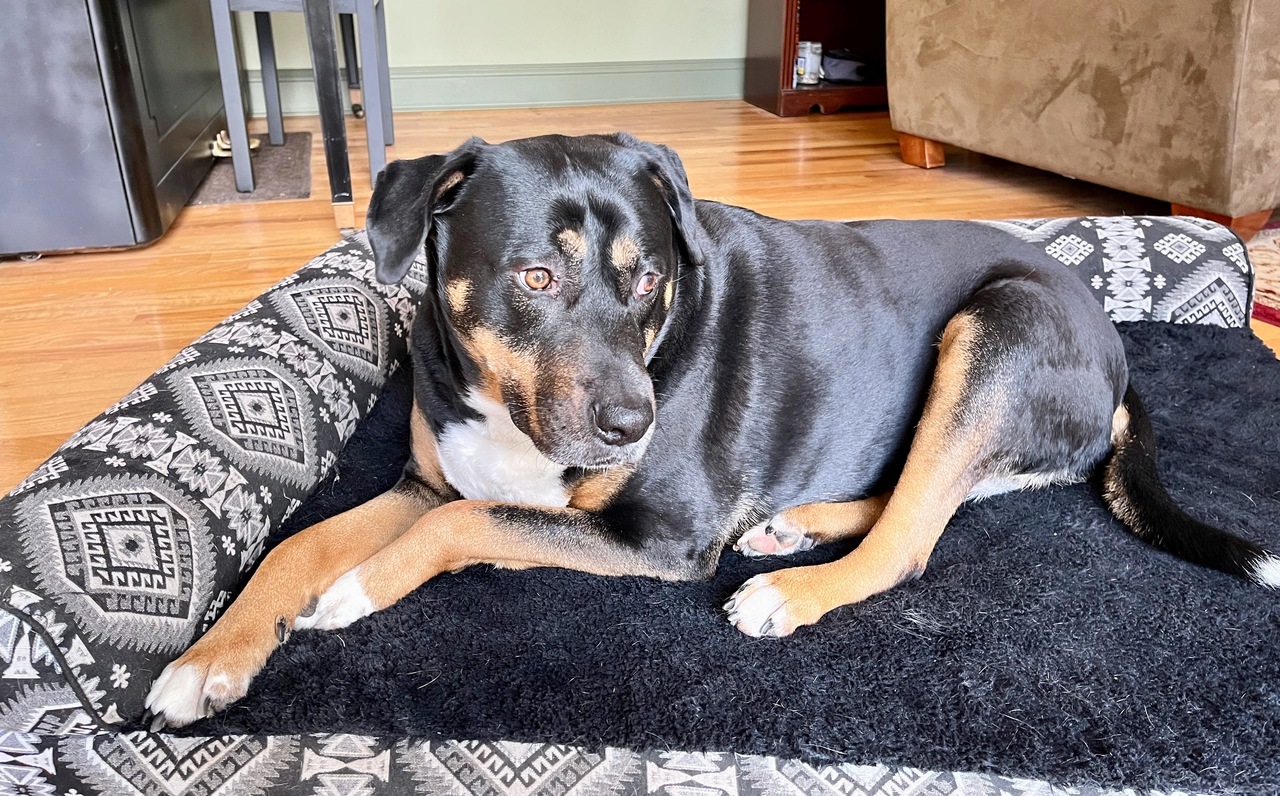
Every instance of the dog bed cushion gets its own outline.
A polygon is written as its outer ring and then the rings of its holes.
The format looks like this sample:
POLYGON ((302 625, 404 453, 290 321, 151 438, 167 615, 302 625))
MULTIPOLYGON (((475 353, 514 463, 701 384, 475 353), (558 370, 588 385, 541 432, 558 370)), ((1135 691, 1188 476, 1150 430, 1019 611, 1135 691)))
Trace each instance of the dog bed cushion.
MULTIPOLYGON (((78 772, 130 769, 144 779, 151 773, 215 776, 202 763, 222 759, 261 762, 261 787, 284 781, 282 772, 312 754, 331 759, 374 760, 380 752, 343 757, 323 735, 270 740, 261 735, 221 741, 111 731, 138 717, 151 679, 225 609, 275 532, 305 526, 334 505, 335 483, 373 485, 389 471, 344 473, 342 450, 388 383, 403 396, 402 368, 415 299, 425 287, 421 265, 398 287, 377 285, 365 242, 360 236, 339 244, 179 353, 166 367, 80 431, 0 503, 0 650, 6 669, 0 676, 0 725, 19 734, 27 755, 53 764, 52 749, 78 772), (46 741, 50 736, 88 734, 86 740, 46 741)), ((992 222, 1079 272, 1118 322, 1147 319, 1235 327, 1247 324, 1253 283, 1242 246, 1230 231, 1191 219, 1119 218, 992 222)), ((812 763, 842 759, 867 760, 858 750, 796 748, 799 739, 762 737, 720 739, 741 751, 781 751, 803 755, 812 763)), ((475 571, 444 587, 469 583, 473 597, 492 589, 495 604, 536 587, 540 575, 475 571)), ((404 732, 408 726, 360 715, 308 729, 404 732)), ((452 733, 491 741, 508 736, 510 724, 467 725, 466 720, 448 726, 452 733)), ((340 635, 300 634, 277 659, 323 649, 340 635)), ((361 434, 393 447, 398 425, 392 419, 361 434)), ((626 579, 602 584, 620 599, 653 586, 626 579)), ((525 737, 519 740, 598 745, 609 733, 598 736, 525 737)), ((596 586, 574 572, 544 576, 589 589, 596 586)), ((368 739, 357 750, 390 750, 394 738, 368 739)), ((321 705, 330 681, 313 680, 311 693, 321 705)), ((741 578, 752 565, 738 561, 722 577, 741 578)), ((668 587, 664 599, 687 600, 681 587, 668 587)), ((542 633, 577 629, 549 620, 542 633)), ((1216 511, 1212 489, 1207 499, 1188 504, 1216 511)), ((694 607, 726 628, 709 604, 694 607)), ((614 735, 636 746, 647 746, 640 735, 614 735)), ((402 623, 419 617, 402 611, 386 621, 402 623)), ((435 742, 416 751, 464 749, 435 742)), ((968 756, 964 765, 993 767, 968 756)), ((565 758, 592 752, 566 749, 565 758)), ((484 681, 482 667, 467 672, 484 681)), ((302 729, 276 724, 274 732, 302 729)), ((898 602, 876 603, 885 612, 898 602)), ((292 696, 308 692, 297 682, 292 696)), ((536 638, 538 626, 521 629, 536 638)))

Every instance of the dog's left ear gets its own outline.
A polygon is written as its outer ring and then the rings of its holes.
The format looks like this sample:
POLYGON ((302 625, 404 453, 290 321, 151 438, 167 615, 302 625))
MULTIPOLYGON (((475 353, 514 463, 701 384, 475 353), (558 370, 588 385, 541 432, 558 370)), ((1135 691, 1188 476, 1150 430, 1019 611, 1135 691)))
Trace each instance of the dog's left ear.
POLYGON ((471 139, 449 155, 432 155, 410 160, 398 160, 391 163, 379 174, 366 217, 366 226, 369 242, 374 255, 376 279, 383 284, 395 284, 404 278, 423 249, 436 217, 453 204, 466 178, 474 171, 479 151, 485 144, 479 139, 471 139))
POLYGON ((679 156, 671 149, 663 145, 638 140, 626 133, 618 133, 612 137, 620 144, 637 150, 646 158, 649 174, 662 192, 677 230, 682 238, 687 255, 694 264, 701 264, 705 258, 705 233, 697 219, 692 195, 685 170, 679 156))

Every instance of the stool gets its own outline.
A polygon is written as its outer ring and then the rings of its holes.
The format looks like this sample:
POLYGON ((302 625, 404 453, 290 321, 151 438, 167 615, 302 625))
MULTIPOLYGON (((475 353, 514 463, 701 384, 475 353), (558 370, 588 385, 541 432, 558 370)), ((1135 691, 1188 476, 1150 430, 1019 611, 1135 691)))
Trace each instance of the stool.
MULTIPOLYGON (((306 0, 210 0, 237 191, 252 192, 254 185, 232 27, 232 12, 254 12, 268 124, 268 140, 271 145, 282 145, 284 141, 283 121, 273 37, 269 12, 307 12, 306 0)), ((386 163, 385 147, 394 144, 394 136, 383 0, 332 0, 331 7, 341 17, 349 88, 361 90, 367 131, 371 186, 386 163), (349 15, 355 15, 363 64, 356 70, 357 56, 349 15)), ((336 53, 317 53, 312 46, 311 59, 317 78, 317 93, 322 121, 333 118, 335 98, 322 87, 321 65, 336 62, 336 53)), ((330 147, 325 146, 331 174, 334 170, 330 147)), ((345 135, 342 131, 342 153, 345 160, 345 135)), ((341 107, 336 109, 339 126, 341 122, 341 107)), ((311 34, 309 17, 309 41, 315 40, 311 34)))

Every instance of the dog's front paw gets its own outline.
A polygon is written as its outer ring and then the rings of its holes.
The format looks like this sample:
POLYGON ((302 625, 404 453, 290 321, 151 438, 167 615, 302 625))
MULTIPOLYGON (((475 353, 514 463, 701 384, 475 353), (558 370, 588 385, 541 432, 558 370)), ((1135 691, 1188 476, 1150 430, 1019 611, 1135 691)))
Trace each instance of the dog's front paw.
POLYGON ((313 609, 299 614, 294 623, 294 629, 311 629, 332 630, 345 627, 375 611, 376 607, 365 591, 359 575, 360 568, 356 567, 338 578, 320 597, 313 609))
POLYGON ((816 542, 806 532, 804 528, 786 518, 785 513, 779 513, 769 520, 754 526, 748 530, 740 537, 734 548, 744 555, 752 557, 772 555, 787 555, 812 548, 816 542))
POLYGON ((154 732, 166 726, 180 727, 209 716, 229 704, 243 697, 255 672, 235 671, 230 667, 205 660, 193 650, 168 665, 154 683, 145 702, 148 712, 155 717, 149 728, 154 732))
POLYGON ((741 586, 724 606, 730 622, 744 634, 754 637, 780 637, 792 634, 798 627, 816 622, 825 612, 818 608, 804 592, 803 575, 808 566, 753 576, 741 586))

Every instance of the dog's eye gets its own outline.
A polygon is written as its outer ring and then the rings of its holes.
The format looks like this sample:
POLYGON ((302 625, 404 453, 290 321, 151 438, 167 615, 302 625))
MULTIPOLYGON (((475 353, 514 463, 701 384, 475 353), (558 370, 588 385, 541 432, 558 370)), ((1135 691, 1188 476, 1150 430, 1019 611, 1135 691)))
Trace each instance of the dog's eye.
POLYGON ((554 279, 552 274, 547 268, 532 268, 522 271, 522 277, 525 285, 532 290, 539 291, 545 290, 552 286, 554 279))
POLYGON ((636 292, 638 296, 646 296, 653 292, 661 281, 662 276, 654 272, 647 272, 639 280, 636 287, 636 292))

